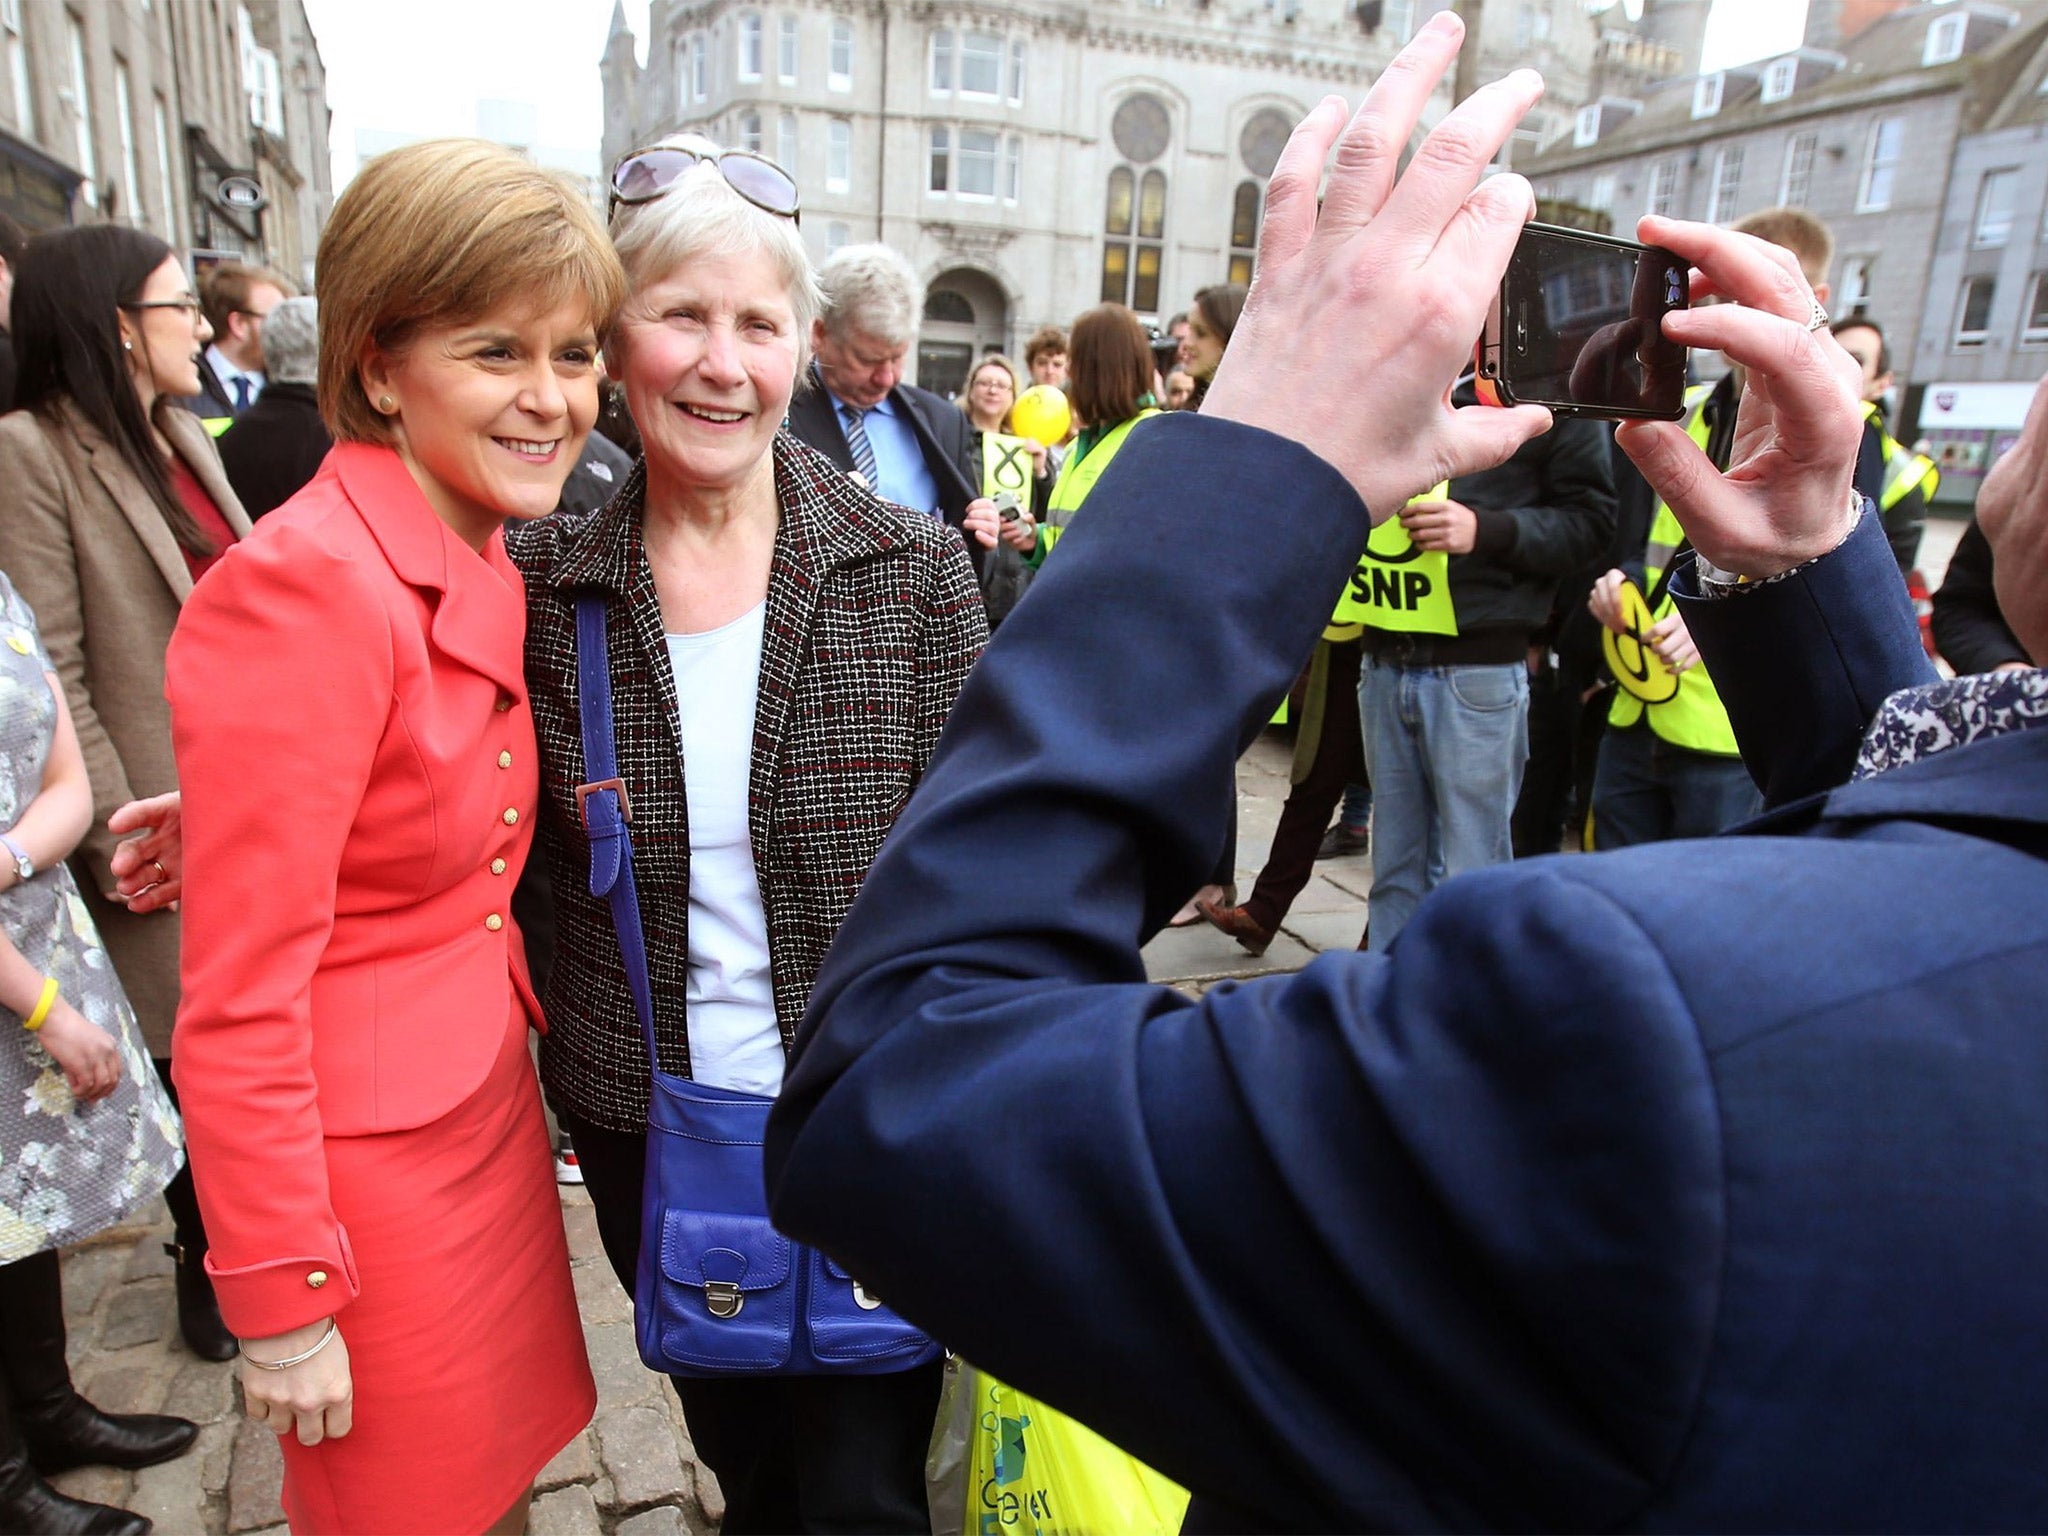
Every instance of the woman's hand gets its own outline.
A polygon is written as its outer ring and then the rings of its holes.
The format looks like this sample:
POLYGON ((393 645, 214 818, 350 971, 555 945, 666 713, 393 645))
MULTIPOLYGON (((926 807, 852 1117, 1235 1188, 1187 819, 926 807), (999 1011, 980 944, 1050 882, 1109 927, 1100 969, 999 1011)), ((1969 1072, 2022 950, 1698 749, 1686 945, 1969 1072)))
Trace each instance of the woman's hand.
POLYGON ((1863 428, 1859 366, 1825 329, 1811 288, 1790 253, 1755 238, 1711 226, 1646 216, 1637 227, 1641 240, 1667 247, 1693 263, 1692 298, 1718 295, 1732 302, 1672 312, 1664 320, 1665 337, 1692 348, 1720 351, 1746 371, 1728 470, 1722 474, 1675 422, 1623 422, 1615 438, 1677 518, 1701 556, 1723 570, 1754 579, 1769 578, 1828 552, 1841 542, 1849 525, 1852 480, 1863 428))
POLYGON ((1036 525, 1029 513, 1019 510, 1014 518, 1005 521, 992 500, 981 498, 969 504, 963 525, 984 548, 994 548, 999 538, 1020 552, 1028 554, 1036 545, 1036 525))
POLYGON ((143 913, 177 905, 182 893, 182 837, 180 792, 174 792, 131 802, 118 808, 108 819, 109 830, 126 839, 117 845, 110 859, 116 882, 115 899, 124 901, 131 912, 143 913))
POLYGON ((1295 439, 1345 475, 1377 522, 1427 486, 1500 463, 1550 422, 1542 408, 1452 407, 1450 387, 1466 367, 1534 199, 1528 182, 1515 174, 1486 175, 1489 165, 1543 89, 1539 75, 1524 69, 1473 93, 1441 120, 1399 170, 1423 114, 1459 51, 1465 29, 1457 16, 1440 11, 1384 70, 1347 126, 1343 100, 1328 97, 1294 130, 1270 182, 1256 281, 1202 410, 1295 439))
POLYGON ((60 996, 37 1034, 38 1041, 65 1073, 73 1099, 82 1104, 94 1103, 112 1093, 121 1077, 121 1059, 114 1039, 60 996))
POLYGON ((1648 629, 1643 638, 1644 642, 1673 675, 1682 673, 1699 661, 1699 651, 1691 638, 1682 613, 1674 611, 1648 629))
POLYGON ((1049 469, 1048 462, 1049 450, 1047 445, 1034 439, 1027 438, 1023 441, 1034 463, 1034 477, 1041 480, 1048 477, 1049 469))
POLYGON ((323 1319, 284 1335, 240 1341, 246 1357, 239 1368, 248 1416, 280 1436, 293 1432, 304 1446, 347 1435, 352 1425, 352 1376, 346 1342, 339 1334, 308 1360, 282 1370, 265 1370, 249 1362, 291 1358, 313 1347, 327 1331, 330 1319, 323 1319))
POLYGON ((1624 634, 1626 630, 1620 595, 1621 589, 1627 578, 1624 572, 1617 568, 1608 571, 1597 580, 1588 596, 1588 607, 1593 616, 1607 629, 1616 634, 1624 634))

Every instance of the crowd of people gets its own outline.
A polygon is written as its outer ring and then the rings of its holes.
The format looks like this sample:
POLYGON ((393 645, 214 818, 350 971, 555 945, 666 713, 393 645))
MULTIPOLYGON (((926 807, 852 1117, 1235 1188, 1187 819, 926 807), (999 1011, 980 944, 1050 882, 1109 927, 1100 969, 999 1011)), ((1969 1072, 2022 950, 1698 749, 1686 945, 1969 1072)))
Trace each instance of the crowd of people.
MULTIPOLYGON (((926 1529, 925 1457, 943 1382, 937 1347, 835 1370, 777 1370, 771 1332, 835 1288, 1073 1410, 1195 1491, 1190 1528, 2025 1525, 2048 1509, 2033 1457, 2048 1396, 2010 1361, 2034 1314, 2048 1175, 2038 1124, 2038 744, 2045 404, 1991 479, 1934 612, 1954 681, 1934 686, 1905 601, 1933 471, 1886 432, 1889 357, 1874 320, 1826 321, 1827 229, 1794 208, 1717 229, 1646 220, 1728 303, 1672 316, 1666 334, 1718 363, 1676 424, 1605 425, 1477 404, 1468 347, 1531 202, 1525 183, 1481 171, 1540 88, 1527 71, 1474 94, 1393 170, 1462 28, 1432 20, 1349 121, 1328 101, 1298 129, 1273 177, 1259 288, 1208 286, 1158 334, 1112 303, 975 361, 956 402, 906 382, 924 294, 911 262, 883 244, 807 256, 796 182, 771 160, 681 133, 621 160, 604 222, 567 182, 477 140, 422 143, 372 159, 339 198, 318 250, 318 301, 277 272, 226 262, 198 274, 153 236, 109 224, 0 239, 8 414, 0 418, 0 1010, 18 1020, 0 1148, 0 1527, 138 1536, 149 1522, 49 1487, 71 1465, 145 1466, 185 1452, 195 1425, 94 1407, 70 1383, 58 1250, 166 1199, 180 1334, 201 1359, 239 1359, 244 1407, 282 1440, 294 1531, 522 1531, 535 1478, 596 1406, 554 1188, 560 1162, 587 1186, 606 1258, 638 1306, 746 1322, 762 1358, 666 1367, 734 1532, 926 1529), (1263 952, 1322 855, 1367 847, 1373 874, 1363 956, 1194 1000, 1143 986, 1140 938, 1202 921, 1263 952), (672 1208, 652 1104, 669 1078, 768 1116, 763 1186, 672 1208), (1257 885, 1237 902, 1234 761, 1285 695, 1297 745, 1292 787, 1257 885), (1814 792, 1833 795, 1706 850, 1688 842, 1814 792), (992 1288, 965 1231, 1020 1234, 992 1288), (1632 856, 1488 866, 1579 845, 1632 856), (795 1281, 791 1237, 825 1255, 795 1281)), ((642 1322, 650 1365, 688 1354, 642 1322)))

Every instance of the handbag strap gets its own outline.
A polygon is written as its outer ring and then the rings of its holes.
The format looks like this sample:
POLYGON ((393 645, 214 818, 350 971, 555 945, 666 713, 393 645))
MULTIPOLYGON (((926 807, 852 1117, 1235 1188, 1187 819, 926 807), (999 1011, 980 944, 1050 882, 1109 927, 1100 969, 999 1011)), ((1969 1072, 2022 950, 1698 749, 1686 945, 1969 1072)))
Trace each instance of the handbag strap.
POLYGON ((632 872, 631 803, 618 769, 607 639, 607 595, 600 589, 585 589, 575 598, 579 718, 587 781, 573 790, 590 852, 590 894, 608 901, 625 972, 653 1072, 660 1072, 643 926, 632 872))

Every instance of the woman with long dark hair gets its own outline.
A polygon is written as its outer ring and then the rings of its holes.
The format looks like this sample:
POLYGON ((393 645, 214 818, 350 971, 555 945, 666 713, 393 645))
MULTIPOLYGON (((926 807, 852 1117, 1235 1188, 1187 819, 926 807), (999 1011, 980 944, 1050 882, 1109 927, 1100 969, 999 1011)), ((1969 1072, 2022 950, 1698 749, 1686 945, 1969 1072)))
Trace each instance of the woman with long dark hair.
MULTIPOLYGON (((163 670, 168 640, 195 579, 249 528, 200 420, 172 402, 197 391, 200 353, 210 335, 182 265, 166 243, 136 229, 97 225, 51 232, 30 242, 15 277, 10 314, 18 368, 15 411, 0 421, 0 478, 9 498, 0 526, 0 565, 35 615, 75 726, 92 790, 93 822, 72 858, 80 892, 138 1020, 147 1049, 167 1083, 178 991, 179 916, 167 910, 138 915, 102 895, 115 889, 109 813, 129 801, 170 791, 176 784, 163 670)), ((179 1321, 187 1344, 204 1359, 227 1360, 234 1352, 203 1264, 207 1244, 189 1172, 182 1169, 164 1193, 175 1221, 179 1321)))
POLYGON ((1188 315, 1189 331, 1186 343, 1187 369, 1196 381, 1187 409, 1199 409, 1231 338, 1246 301, 1248 290, 1245 284, 1228 283, 1204 288, 1196 293, 1188 315))

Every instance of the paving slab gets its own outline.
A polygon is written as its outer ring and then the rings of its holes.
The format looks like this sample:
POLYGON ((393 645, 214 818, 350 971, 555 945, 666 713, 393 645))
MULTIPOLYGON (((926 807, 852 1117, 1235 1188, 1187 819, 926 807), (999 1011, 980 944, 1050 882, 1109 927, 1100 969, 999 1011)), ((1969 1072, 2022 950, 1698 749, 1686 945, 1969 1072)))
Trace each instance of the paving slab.
POLYGON ((589 1489, 580 1485, 573 1485, 540 1496, 533 1504, 529 1518, 528 1530, 531 1536, 603 1536, 603 1529, 596 1504, 589 1489))
POLYGON ((1316 953, 1356 950, 1364 929, 1364 913, 1360 910, 1315 913, 1291 913, 1283 924, 1283 933, 1296 939, 1316 953))

